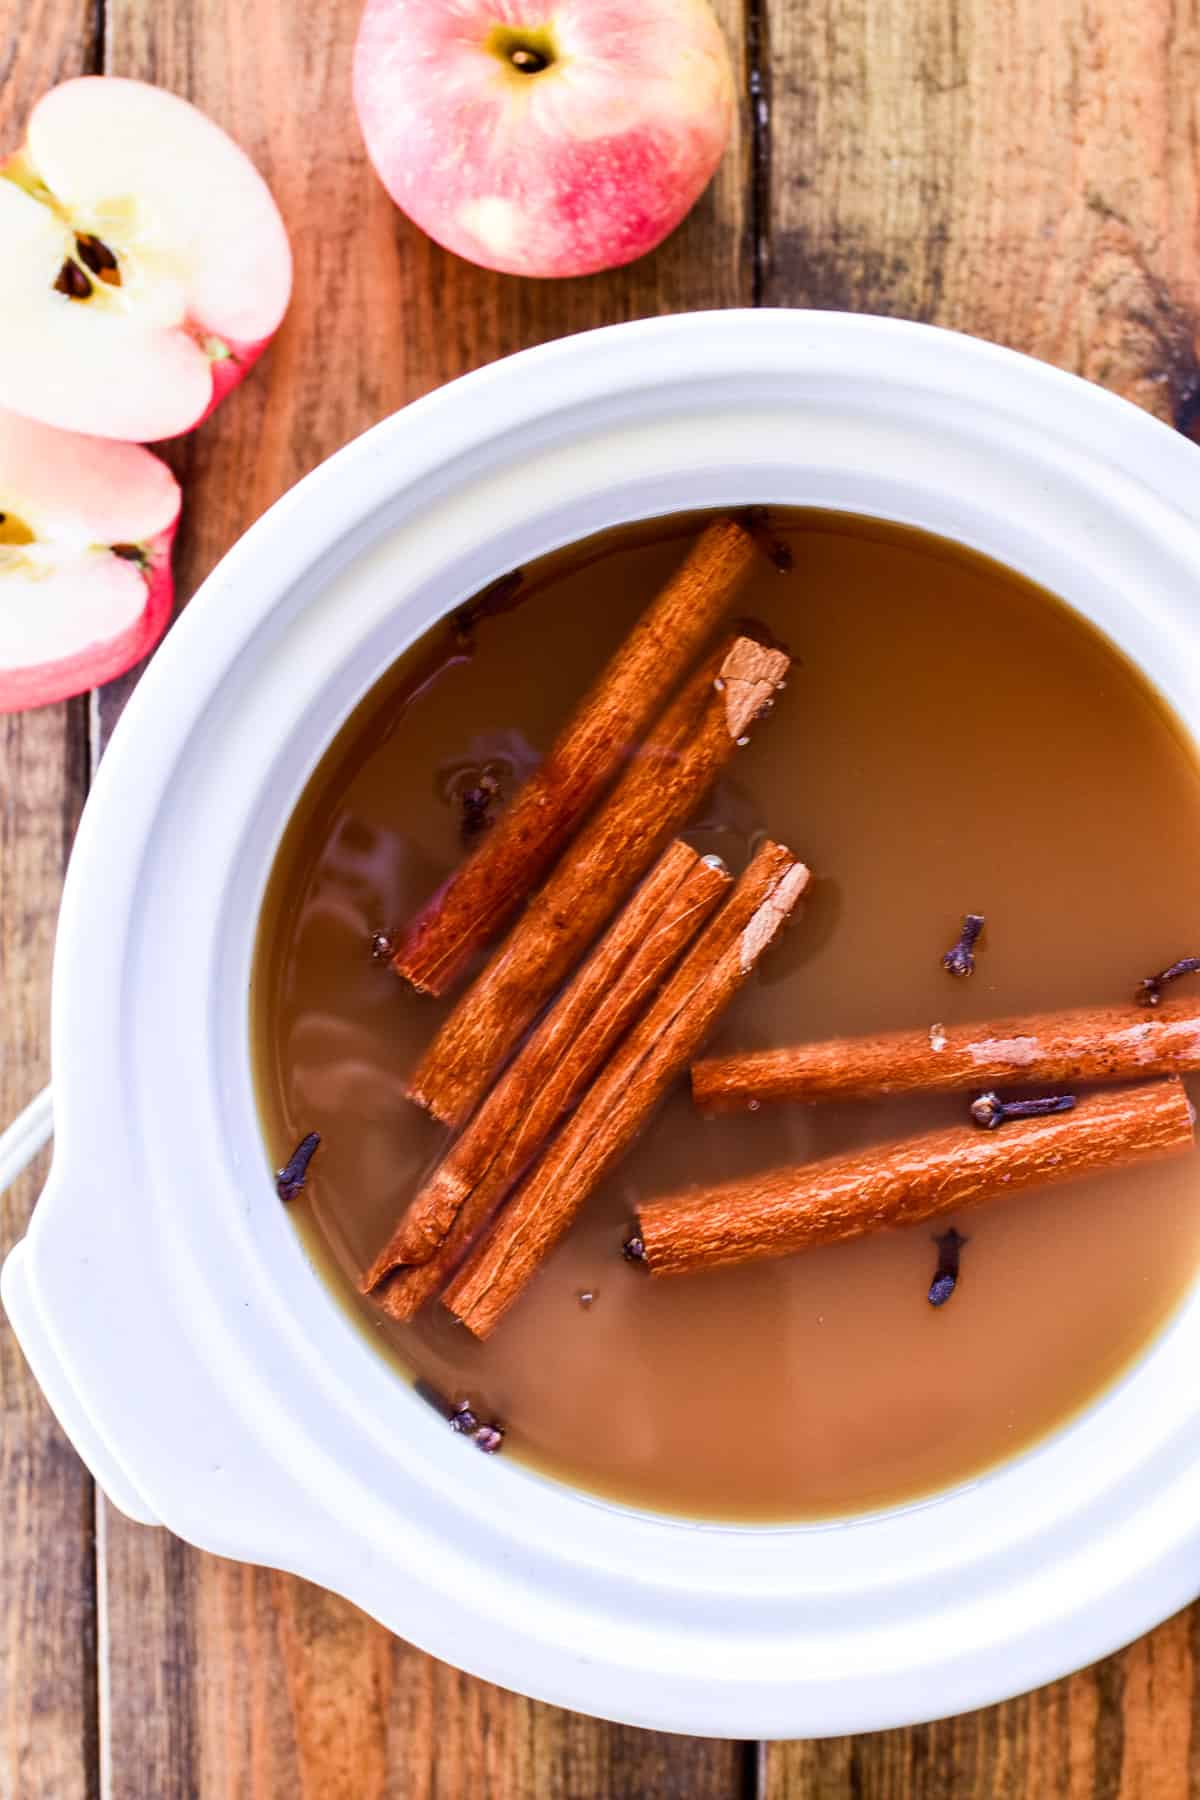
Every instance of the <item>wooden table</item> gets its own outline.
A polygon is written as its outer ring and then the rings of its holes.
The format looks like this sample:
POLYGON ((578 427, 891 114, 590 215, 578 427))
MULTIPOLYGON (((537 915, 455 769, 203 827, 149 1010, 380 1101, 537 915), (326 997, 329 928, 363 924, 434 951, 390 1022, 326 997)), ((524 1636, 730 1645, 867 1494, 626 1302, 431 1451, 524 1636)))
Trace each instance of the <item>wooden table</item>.
MULTIPOLYGON (((307 469, 361 430, 437 384, 512 350, 583 328, 659 312, 754 304, 846 308, 929 320, 1015 345, 1104 383, 1188 432, 1198 416, 1200 17, 1195 0, 745 0, 719 0, 744 87, 739 135, 714 188, 672 243, 634 268, 587 281, 537 285, 489 275, 443 255, 396 214, 368 170, 348 100, 355 0, 2 0, 3 144, 16 144, 29 104, 59 78, 96 70, 157 81, 192 98, 241 139, 271 182, 292 230, 298 273, 290 320, 257 373, 206 427, 168 452, 186 487, 178 569, 185 598, 239 534, 307 469)), ((0 1330, 0 1800, 210 1800, 507 1800, 511 1797, 821 1800, 1167 1800, 1200 1792, 1200 1609, 1177 1617, 1121 1655, 1039 1693, 978 1714, 910 1731, 808 1744, 749 1745, 679 1739, 596 1723, 486 1687, 422 1656, 340 1601, 292 1578, 220 1561, 122 1519, 98 1494, 45 1408, 6 1328, 0 1330)), ((86 787, 129 684, 84 701, 0 721, 0 1123, 46 1079, 49 961, 60 881, 86 787)), ((3 1198, 0 1251, 21 1235, 43 1168, 3 1198)))

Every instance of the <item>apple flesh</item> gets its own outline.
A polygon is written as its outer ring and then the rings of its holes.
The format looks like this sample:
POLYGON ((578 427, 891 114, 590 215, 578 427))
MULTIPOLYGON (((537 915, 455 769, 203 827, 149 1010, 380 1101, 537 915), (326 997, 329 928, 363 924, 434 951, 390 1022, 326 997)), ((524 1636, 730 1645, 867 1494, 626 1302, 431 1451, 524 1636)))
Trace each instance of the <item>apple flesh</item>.
POLYGON ((726 43, 706 0, 432 0, 367 0, 353 61, 355 102, 368 153, 394 201, 437 243, 484 267, 521 275, 562 277, 595 272, 627 263, 651 250, 681 221, 709 182, 726 147, 733 119, 733 80, 726 43))
POLYGON ((66 433, 10 413, 0 412, 0 711, 11 712, 59 700, 110 680, 144 656, 159 639, 170 616, 173 592, 170 555, 180 507, 179 487, 167 466, 144 448, 66 433))
POLYGON ((122 79, 86 76, 49 91, 32 111, 24 147, 0 165, 0 406, 66 430, 138 442, 168 438, 193 428, 249 369, 279 325, 291 291, 291 258, 286 232, 270 191, 248 158, 220 128, 187 102, 159 88, 122 79))

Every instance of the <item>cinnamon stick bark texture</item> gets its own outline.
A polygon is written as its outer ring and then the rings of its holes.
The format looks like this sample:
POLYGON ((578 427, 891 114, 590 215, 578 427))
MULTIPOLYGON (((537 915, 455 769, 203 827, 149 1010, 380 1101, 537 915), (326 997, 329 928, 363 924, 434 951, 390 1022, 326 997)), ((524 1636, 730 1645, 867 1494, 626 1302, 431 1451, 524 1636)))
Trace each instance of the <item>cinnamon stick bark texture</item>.
POLYGON ((676 829, 685 822, 758 717, 770 707, 790 664, 788 653, 743 629, 705 660, 661 718, 618 783, 523 912, 505 940, 443 1024, 407 1085, 408 1096, 447 1123, 458 1124, 468 1115, 523 1032, 676 829))
MULTIPOLYGON (((674 840, 526 1043, 411 1203, 361 1285, 367 1293, 402 1265, 421 1265, 404 1288, 404 1300, 414 1310, 451 1275, 477 1230, 485 1223, 506 1190, 539 1151, 563 1112, 573 1105, 610 1050, 647 1003, 733 882, 723 865, 674 840)), ((394 1283, 389 1289, 389 1310, 396 1316, 402 1293, 394 1283)))
POLYGON ((445 1295, 446 1304, 479 1338, 489 1335, 544 1258, 569 1227, 588 1195, 635 1139, 670 1083, 680 1074, 720 1013, 746 980, 791 913, 809 880, 809 872, 785 847, 768 841, 757 853, 722 909, 715 915, 652 1005, 614 1052, 567 1123, 502 1212, 490 1237, 475 1251, 445 1295))
POLYGON ((643 1258, 655 1275, 666 1276, 784 1256, 880 1230, 910 1225, 1039 1183, 1059 1182, 1185 1151, 1194 1145, 1193 1113, 1181 1081, 1175 1078, 1084 1097, 1075 1110, 1011 1125, 1001 1132, 983 1134, 969 1125, 949 1128, 859 1154, 791 1168, 643 1203, 637 1211, 643 1258))
POLYGON ((473 950, 497 934, 515 908, 540 879, 581 818, 620 767, 624 757, 680 679, 731 602, 758 552, 752 535, 729 518, 707 526, 687 558, 597 679, 558 737, 545 760, 494 825, 487 838, 438 891, 407 928, 392 960, 393 969, 420 991, 447 992, 473 950))
POLYGON ((923 1030, 833 1040, 701 1060, 692 1069, 693 1096, 698 1106, 710 1111, 742 1109, 769 1102, 856 1100, 916 1091, 952 1091, 1004 1083, 1071 1086, 1186 1072, 1200 1068, 1200 1005, 1165 1007, 1151 1015, 1129 1004, 962 1026, 935 1024, 923 1030))

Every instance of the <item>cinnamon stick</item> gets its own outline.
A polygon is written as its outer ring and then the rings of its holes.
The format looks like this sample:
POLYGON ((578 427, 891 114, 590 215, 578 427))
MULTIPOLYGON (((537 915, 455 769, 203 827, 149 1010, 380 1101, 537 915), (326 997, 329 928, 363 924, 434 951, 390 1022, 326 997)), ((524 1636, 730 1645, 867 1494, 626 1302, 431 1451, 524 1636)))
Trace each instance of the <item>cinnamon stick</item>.
POLYGON ((1070 1086, 1186 1072, 1200 1068, 1200 1005, 1163 1006, 1152 1014, 1130 1005, 1072 1011, 980 1024, 946 1026, 939 1023, 921 1030, 820 1041, 791 1047, 709 1058, 696 1063, 691 1073, 696 1104, 708 1111, 730 1110, 783 1101, 857 1100, 917 1091, 952 1091, 1005 1083, 1070 1086))
POLYGON ((565 1233, 586 1198, 637 1136, 658 1102, 786 921, 809 880, 809 872, 785 847, 768 841, 758 852, 721 910, 715 915, 654 1002, 614 1052, 565 1126, 501 1213, 491 1234, 474 1253, 444 1296, 446 1305, 479 1337, 486 1337, 518 1296, 549 1250, 565 1233))
POLYGON ((412 1201, 361 1285, 368 1293, 404 1264, 407 1280, 389 1284, 386 1309, 395 1317, 412 1316, 448 1279, 510 1185, 531 1162, 562 1115, 576 1101, 610 1050, 646 1004, 732 883, 719 859, 705 857, 674 839, 412 1201))
POLYGON ((443 1024, 407 1085, 409 1096, 445 1122, 457 1124, 467 1116, 522 1033, 675 830, 683 824, 761 713, 768 710, 790 664, 787 652, 759 640, 746 626, 703 662, 661 718, 622 777, 524 911, 505 940, 443 1024))
POLYGON ((1035 1184, 1058 1182, 1188 1150, 1194 1143, 1193 1113, 1181 1081, 1172 1079, 1085 1096, 1073 1111, 1033 1119, 997 1132, 981 1132, 966 1124, 849 1156, 788 1168, 643 1203, 637 1211, 641 1256, 655 1275, 666 1276, 784 1256, 880 1230, 909 1225, 1035 1184))
POLYGON ((580 819, 614 775, 642 730, 678 682, 734 596, 757 554, 754 537, 733 519, 709 524, 679 569, 613 657, 563 728, 543 763, 498 820, 484 843, 462 864, 408 926, 391 962, 394 970, 419 990, 441 995, 449 989, 473 950, 496 935, 518 904, 542 876, 580 819))

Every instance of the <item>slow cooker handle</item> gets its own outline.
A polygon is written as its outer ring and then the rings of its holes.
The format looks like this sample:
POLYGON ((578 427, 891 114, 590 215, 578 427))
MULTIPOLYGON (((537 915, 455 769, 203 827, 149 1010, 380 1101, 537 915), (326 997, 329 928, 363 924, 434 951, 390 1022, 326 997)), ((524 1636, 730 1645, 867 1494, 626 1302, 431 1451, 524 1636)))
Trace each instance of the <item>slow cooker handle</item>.
POLYGON ((53 1134, 53 1097, 51 1088, 47 1086, 28 1104, 11 1125, 0 1136, 0 1196, 14 1182, 53 1134))
POLYGON ((151 1510, 110 1451, 85 1410, 56 1349, 52 1331, 40 1309, 29 1278, 28 1243, 24 1239, 13 1248, 0 1271, 0 1300, 25 1356, 57 1420, 98 1485, 117 1508, 137 1523, 158 1526, 161 1522, 151 1510))

